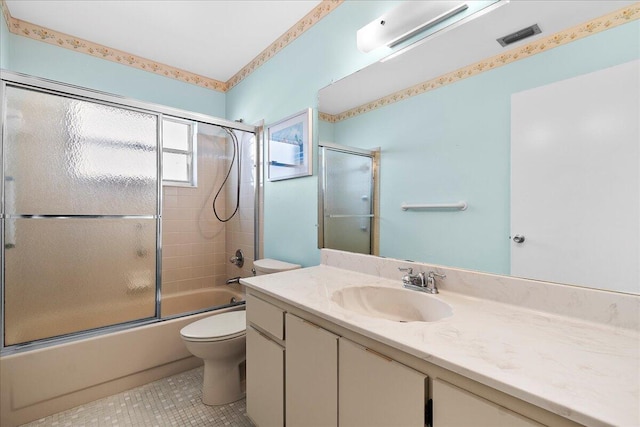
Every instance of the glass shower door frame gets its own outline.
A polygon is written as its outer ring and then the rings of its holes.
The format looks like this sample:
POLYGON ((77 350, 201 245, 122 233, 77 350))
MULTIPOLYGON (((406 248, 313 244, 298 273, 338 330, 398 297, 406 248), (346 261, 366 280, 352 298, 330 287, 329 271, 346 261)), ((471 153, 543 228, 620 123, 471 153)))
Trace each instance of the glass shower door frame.
POLYGON ((4 192, 5 182, 4 153, 4 136, 6 132, 5 114, 6 108, 6 100, 5 96, 7 83, 3 80, 0 80, 0 353, 1 355, 5 347, 4 344, 5 329, 4 322, 4 308, 5 294, 4 290, 5 276, 5 264, 4 260, 5 244, 5 196, 4 192))
MULTIPOLYGON (((4 355, 90 337, 118 331, 163 321, 160 316, 162 271, 162 119, 165 115, 251 133, 260 141, 259 127, 252 126, 215 117, 123 97, 99 91, 93 90, 14 72, 0 70, 0 241, 0 263, 2 267, 0 273, 0 353, 4 355), (5 172, 4 139, 7 131, 5 122, 6 102, 6 86, 12 86, 129 110, 156 116, 157 136, 157 175, 156 180, 157 201, 154 218, 156 222, 156 281, 155 316, 73 333, 57 337, 47 338, 27 343, 5 346, 5 267, 4 251, 5 247, 5 224, 6 220, 5 203, 5 172)), ((258 217, 256 216, 255 237, 258 241, 258 217)), ((256 206, 260 193, 256 192, 256 206)), ((257 255, 258 248, 256 244, 255 249, 257 255)))
POLYGON ((319 149, 318 196, 318 249, 326 248, 325 239, 325 200, 327 192, 326 156, 325 152, 327 150, 371 158, 372 168, 369 200, 371 201, 370 241, 370 254, 377 254, 377 219, 377 181, 379 149, 368 150, 326 142, 319 142, 319 149))
POLYGON ((11 352, 36 348, 53 343, 58 343, 79 337, 87 337, 101 334, 106 331, 110 332, 151 323, 157 319, 160 308, 160 301, 158 297, 160 290, 161 252, 161 202, 162 190, 161 179, 162 175, 161 144, 162 140, 161 113, 147 109, 126 105, 122 102, 114 102, 106 96, 92 97, 90 91, 70 87, 52 82, 42 86, 29 83, 39 83, 39 78, 34 82, 30 82, 31 78, 25 76, 17 81, 10 80, 5 78, 7 73, 3 72, 0 93, 2 101, 0 116, 2 120, 0 143, 1 164, 2 230, 0 252, 2 256, 0 320, 0 351, 5 355, 10 348, 11 352), (56 214, 52 215, 40 214, 17 214, 10 215, 6 210, 5 189, 6 185, 5 178, 6 169, 5 144, 8 130, 4 118, 7 111, 7 91, 8 87, 55 96, 96 105, 102 105, 122 110, 131 111, 153 117, 155 121, 155 152, 156 174, 155 197, 156 201, 153 214, 136 215, 108 214, 56 214), (146 317, 69 333, 8 345, 6 343, 6 326, 5 322, 6 310, 5 304, 6 298, 6 275, 5 232, 8 219, 21 220, 26 219, 35 221, 53 219, 64 221, 85 219, 90 220, 155 220, 155 248, 154 315, 146 317))

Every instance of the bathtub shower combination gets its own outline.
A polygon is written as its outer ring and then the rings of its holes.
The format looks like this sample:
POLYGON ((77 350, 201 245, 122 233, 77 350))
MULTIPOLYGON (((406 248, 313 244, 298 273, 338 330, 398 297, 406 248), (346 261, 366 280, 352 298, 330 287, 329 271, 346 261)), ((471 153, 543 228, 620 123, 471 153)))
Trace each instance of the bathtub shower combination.
POLYGON ((3 71, 1 91, 2 147, 2 315, 0 323, 3 354, 154 323, 218 308, 229 308, 244 302, 238 285, 224 285, 227 278, 248 275, 251 263, 243 270, 227 261, 240 245, 248 259, 255 259, 255 203, 258 172, 256 128, 203 115, 140 102, 3 71))

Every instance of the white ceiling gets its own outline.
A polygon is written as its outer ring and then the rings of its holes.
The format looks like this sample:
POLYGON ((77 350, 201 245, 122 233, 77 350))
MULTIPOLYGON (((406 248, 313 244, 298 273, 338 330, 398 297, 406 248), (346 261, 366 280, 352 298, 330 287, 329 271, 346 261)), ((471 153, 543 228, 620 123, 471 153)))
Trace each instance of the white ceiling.
POLYGON ((423 82, 433 79, 471 64, 500 54, 563 30, 589 21, 635 3, 635 1, 591 0, 560 0, 550 1, 528 0, 503 1, 488 12, 465 20, 429 37, 419 46, 389 61, 375 63, 321 90, 319 94, 320 110, 330 114, 337 114, 423 82), (543 32, 503 48, 495 39, 537 23, 543 32))
POLYGON ((271 0, 91 0, 7 0, 6 4, 12 17, 161 63, 225 82, 321 2, 318 0, 275 1, 271 0))

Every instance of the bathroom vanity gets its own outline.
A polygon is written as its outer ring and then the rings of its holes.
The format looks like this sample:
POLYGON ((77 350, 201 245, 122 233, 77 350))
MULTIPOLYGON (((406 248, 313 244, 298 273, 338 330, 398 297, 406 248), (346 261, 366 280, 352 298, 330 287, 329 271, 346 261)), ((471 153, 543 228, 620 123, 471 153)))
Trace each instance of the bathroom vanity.
POLYGON ((639 390, 640 338, 637 327, 639 297, 462 271, 323 249, 321 266, 241 280, 247 289, 247 411, 257 426, 293 425, 352 426, 540 426, 610 425, 631 426, 640 424, 639 390), (423 296, 439 300, 453 309, 451 315, 444 313, 438 321, 414 321, 410 300, 424 297, 416 291, 403 289, 397 268, 412 266, 416 272, 435 270, 448 276, 439 283, 440 294, 423 296), (344 289, 384 290, 389 304, 380 312, 367 294, 357 294, 353 303, 345 303, 344 289), (395 295, 410 296, 403 302, 395 295), (481 290, 469 286, 474 281, 481 290))

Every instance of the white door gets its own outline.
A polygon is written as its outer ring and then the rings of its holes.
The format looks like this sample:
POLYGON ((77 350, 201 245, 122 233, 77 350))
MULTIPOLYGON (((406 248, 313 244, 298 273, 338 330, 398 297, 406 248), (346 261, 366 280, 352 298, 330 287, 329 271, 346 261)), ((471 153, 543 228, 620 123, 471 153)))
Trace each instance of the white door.
POLYGON ((636 293, 640 291, 640 211, 639 158, 640 84, 640 60, 624 64, 515 94, 511 97, 511 275, 600 288, 612 288, 636 293), (518 244, 512 239, 522 235, 525 240, 518 244))

